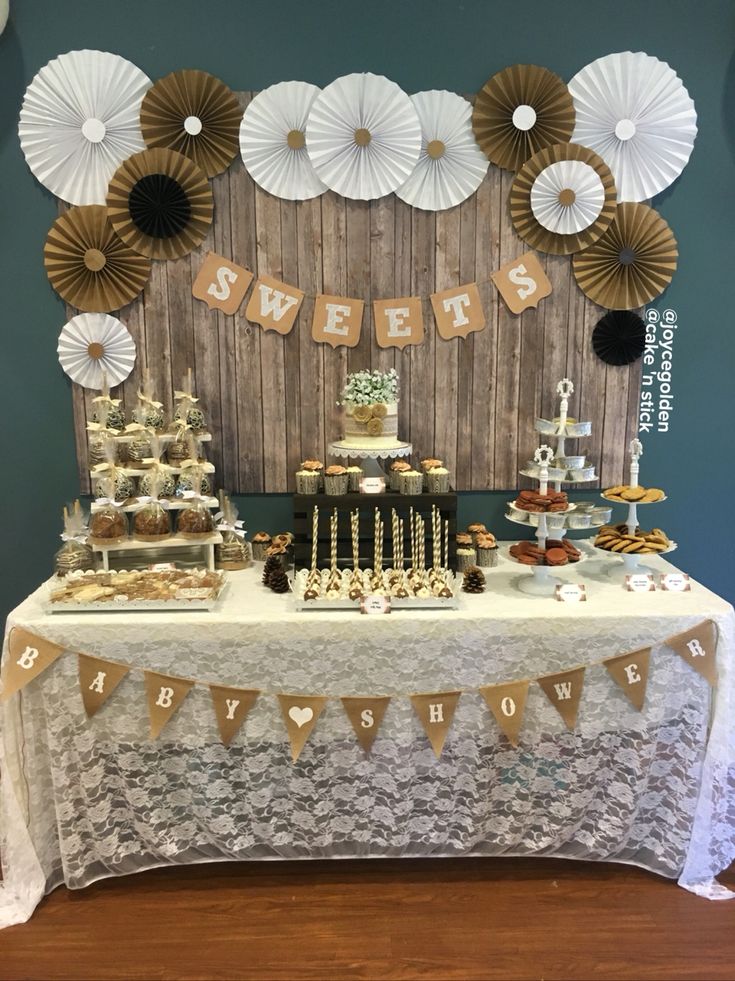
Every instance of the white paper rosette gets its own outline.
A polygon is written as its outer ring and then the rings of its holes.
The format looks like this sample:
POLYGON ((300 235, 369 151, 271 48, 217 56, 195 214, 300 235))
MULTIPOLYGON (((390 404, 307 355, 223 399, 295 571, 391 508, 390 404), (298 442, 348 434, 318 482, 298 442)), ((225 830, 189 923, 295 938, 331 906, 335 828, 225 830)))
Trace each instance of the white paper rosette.
POLYGON ((327 187, 348 198, 369 200, 381 197, 398 189, 407 179, 417 162, 421 148, 421 129, 416 111, 410 98, 397 84, 384 77, 368 73, 356 73, 338 78, 324 89, 314 101, 307 121, 306 134, 307 151, 317 174, 327 187))
POLYGON ((407 180, 396 192, 398 197, 410 205, 426 210, 442 210, 456 206, 477 190, 487 171, 489 162, 477 144, 472 127, 472 107, 466 99, 447 91, 432 90, 415 94, 411 98, 421 126, 421 150, 417 163, 407 180))
POLYGON ((538 222, 551 232, 565 235, 578 233, 593 224, 601 213, 605 200, 605 189, 600 177, 591 166, 581 161, 563 160, 551 164, 539 173, 532 186, 530 198, 532 211, 538 222))
POLYGON ((107 314, 83 313, 72 318, 62 329, 59 336, 57 350, 59 361, 66 374, 74 381, 86 388, 101 389, 104 383, 110 386, 117 385, 128 377, 134 365, 136 354, 134 339, 121 321, 107 314))
POLYGON ((619 201, 643 201, 661 192, 677 178, 689 160, 697 131, 697 116, 693 101, 676 73, 668 64, 644 53, 628 51, 605 56, 586 66, 571 79, 568 86, 575 106, 576 120, 572 141, 593 149, 604 159, 614 175, 619 201))
POLYGON ((246 108, 240 127, 240 151, 244 165, 257 184, 273 195, 290 200, 306 200, 324 193, 326 186, 316 174, 305 145, 305 130, 310 109, 320 90, 317 86, 298 81, 288 81, 276 84, 260 92, 246 108))
POLYGON ((38 72, 26 90, 20 115, 19 130, 20 144, 29 167, 39 181, 60 198, 72 204, 104 204, 109 180, 124 159, 145 148, 139 124, 140 105, 152 81, 133 64, 118 55, 92 50, 68 52, 53 60, 38 72))

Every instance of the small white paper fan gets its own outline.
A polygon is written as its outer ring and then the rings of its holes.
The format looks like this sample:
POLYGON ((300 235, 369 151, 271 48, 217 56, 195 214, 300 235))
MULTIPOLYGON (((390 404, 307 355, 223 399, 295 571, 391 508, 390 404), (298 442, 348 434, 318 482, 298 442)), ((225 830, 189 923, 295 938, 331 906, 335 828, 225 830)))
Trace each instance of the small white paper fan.
POLYGON ((592 225, 601 213, 605 200, 605 189, 600 177, 591 166, 581 161, 563 160, 551 164, 542 170, 532 185, 530 197, 531 206, 534 216, 543 227, 552 232, 565 235, 578 233, 592 225))
POLYGON ((62 200, 72 204, 104 204, 109 180, 122 162, 131 155, 145 148, 139 122, 140 105, 152 81, 133 64, 118 55, 94 50, 80 50, 60 55, 39 71, 26 90, 20 115, 19 130, 20 144, 29 167, 39 181, 62 200))
POLYGON ((680 174, 689 160, 697 132, 697 117, 694 104, 681 80, 668 64, 644 53, 628 51, 609 55, 592 62, 575 75, 568 84, 576 112, 576 124, 571 140, 596 151, 605 161, 613 173, 619 202, 637 202, 649 199, 668 187, 680 174))
POLYGON ((416 111, 408 95, 395 83, 384 77, 368 73, 354 73, 337 79, 325 88, 315 100, 309 114, 306 130, 307 151, 317 174, 327 187, 348 198, 367 200, 378 198, 396 190, 405 182, 417 162, 421 147, 421 129, 416 111))
POLYGON ((309 112, 314 101, 321 91, 317 86, 298 81, 288 81, 275 84, 259 93, 246 108, 240 127, 240 151, 244 165, 257 184, 273 195, 290 200, 307 200, 322 194, 327 188, 315 172, 305 146, 305 131, 309 112))
POLYGON ((411 99, 419 119, 422 135, 419 159, 407 180, 396 192, 398 197, 410 205, 426 210, 442 210, 456 206, 477 190, 487 171, 489 162, 477 144, 472 126, 472 106, 462 96, 446 91, 433 90, 414 94, 411 99))
POLYGON ((61 330, 58 341, 57 350, 59 361, 66 374, 74 381, 86 388, 101 389, 104 381, 111 387, 117 385, 128 377, 135 363, 136 349, 134 339, 121 321, 107 314, 93 313, 83 313, 72 318, 61 330))

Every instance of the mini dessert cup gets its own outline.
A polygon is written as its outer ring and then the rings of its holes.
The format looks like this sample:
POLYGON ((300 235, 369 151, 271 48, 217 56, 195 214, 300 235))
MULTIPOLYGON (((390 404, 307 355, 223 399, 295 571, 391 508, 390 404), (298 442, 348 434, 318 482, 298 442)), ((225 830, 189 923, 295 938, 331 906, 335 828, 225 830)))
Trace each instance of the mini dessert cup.
POLYGON ((590 527, 592 515, 588 512, 573 511, 567 517, 568 529, 581 529, 590 527))
POLYGON ((411 466, 406 460, 398 460, 391 464, 389 472, 389 478, 390 490, 394 492, 400 492, 400 477, 403 472, 408 472, 412 470, 411 466))
POLYGON ((347 468, 348 480, 348 491, 356 493, 360 491, 360 480, 364 475, 364 471, 359 466, 351 466, 347 468))
POLYGON ((558 423, 540 418, 535 420, 534 427, 536 431, 544 435, 557 435, 558 423))
POLYGON ((565 429, 565 435, 571 438, 589 436, 591 433, 591 422, 583 422, 569 421, 568 419, 565 429))
MULTIPOLYGON (((550 531, 561 531, 565 526, 566 514, 562 512, 549 512, 546 514, 547 524, 547 529, 550 531)), ((536 524, 538 527, 538 519, 536 524)), ((537 520, 539 516, 537 513, 537 520)))
POLYGON ((587 481, 596 479, 595 473, 594 466, 572 469, 570 472, 571 479, 577 481, 587 481))
POLYGON ((492 568, 497 566, 498 562, 498 547, 496 545, 489 548, 478 546, 476 550, 477 558, 477 566, 484 568, 492 568))
POLYGON ((442 493, 449 493, 450 485, 450 479, 449 472, 446 468, 440 467, 433 467, 427 471, 427 477, 428 491, 435 494, 442 493))
POLYGON ((325 472, 324 477, 324 487, 326 495, 335 496, 340 496, 347 493, 349 484, 349 476, 345 467, 337 466, 329 466, 325 472))
POLYGON ((474 547, 458 547, 456 552, 457 560, 457 572, 463 572, 467 569, 477 565, 477 553, 474 547))
POLYGON ((612 508, 603 507, 594 507, 591 512, 591 524, 593 527, 602 526, 609 524, 612 517, 612 508))
POLYGON ((582 469, 585 465, 586 455, 574 455, 566 456, 557 457, 554 462, 561 468, 566 470, 573 469, 582 469))
POLYGON ((399 480, 399 492, 404 495, 420 494, 423 490, 423 475, 416 471, 410 470, 401 473, 399 480))
POLYGON ((295 473, 296 483, 296 492, 299 494, 315 494, 319 492, 321 481, 321 475, 319 471, 311 470, 300 470, 295 473))
POLYGON ((253 536, 252 545, 253 557, 254 561, 264 561, 267 556, 267 550, 270 545, 272 540, 270 535, 264 532, 258 532, 253 536))

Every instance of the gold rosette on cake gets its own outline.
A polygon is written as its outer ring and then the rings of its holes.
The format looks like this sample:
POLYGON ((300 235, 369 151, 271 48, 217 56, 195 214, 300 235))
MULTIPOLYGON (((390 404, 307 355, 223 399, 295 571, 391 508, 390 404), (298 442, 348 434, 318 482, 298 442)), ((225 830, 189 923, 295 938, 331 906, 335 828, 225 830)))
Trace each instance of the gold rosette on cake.
POLYGON ((387 406, 383 403, 376 403, 371 406, 371 413, 373 418, 382 419, 386 418, 388 411, 387 406))
POLYGON ((573 271, 578 285, 593 302, 610 309, 627 310, 642 306, 661 294, 669 284, 677 267, 678 249, 676 240, 668 224, 655 210, 641 203, 622 203, 617 206, 615 218, 603 236, 589 248, 573 257, 573 271))
POLYGON ((355 421, 362 423, 367 423, 371 418, 373 413, 370 406, 364 405, 359 405, 355 407, 353 414, 355 421))
POLYGON ((44 264, 51 285, 64 300, 81 311, 104 313, 119 309, 135 298, 143 290, 152 269, 150 260, 134 251, 117 236, 108 217, 107 209, 101 205, 75 206, 55 220, 49 231, 44 248, 44 264))
POLYGON ((233 92, 220 80, 206 72, 197 70, 181 70, 173 72, 154 83, 143 98, 140 113, 140 121, 143 138, 148 148, 161 147, 177 151, 194 161, 209 178, 226 170, 237 154, 239 147, 239 129, 243 112, 233 92))
POLYGON ((510 212, 515 229, 521 238, 534 249, 552 254, 563 255, 583 250, 599 239, 607 229, 615 216, 616 190, 612 173, 601 157, 593 151, 577 144, 565 143, 543 148, 526 162, 514 180, 510 194, 510 212))
POLYGON ((369 435, 374 436, 380 436, 383 432, 383 423, 380 418, 372 417, 367 424, 367 430, 369 435))
POLYGON ((490 161, 507 170, 518 171, 530 157, 544 147, 567 142, 571 137, 575 123, 575 111, 571 95, 561 78, 546 68, 533 65, 514 65, 497 73, 489 79, 477 95, 472 116, 472 123, 477 143, 490 161))
POLYGON ((213 219, 213 198, 210 186, 202 170, 189 158, 173 150, 158 148, 143 151, 128 158, 114 174, 108 188, 107 204, 110 220, 119 237, 134 250, 152 258, 169 259, 182 257, 198 247, 206 236, 213 219))

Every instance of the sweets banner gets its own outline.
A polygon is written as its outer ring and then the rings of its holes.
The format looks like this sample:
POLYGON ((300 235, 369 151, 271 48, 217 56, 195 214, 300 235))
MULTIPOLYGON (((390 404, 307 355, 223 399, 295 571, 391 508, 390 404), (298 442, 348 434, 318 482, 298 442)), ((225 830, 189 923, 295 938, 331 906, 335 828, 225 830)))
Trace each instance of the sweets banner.
MULTIPOLYGON (((306 294, 296 287, 263 274, 256 277, 250 270, 210 251, 201 267, 192 286, 193 296, 227 315, 234 315, 241 306, 252 283, 252 290, 245 311, 245 317, 251 322, 284 335, 292 330, 306 294)), ((483 330, 487 323, 477 282, 471 282, 434 293, 428 297, 408 296, 373 300, 376 340, 381 348, 421 344, 424 339, 424 300, 430 301, 439 336, 443 339, 466 338, 470 333, 483 330)), ((336 346, 355 347, 360 341, 365 301, 357 298, 316 293, 313 306, 311 332, 314 341, 336 346)), ((535 253, 529 252, 506 264, 493 274, 491 279, 511 312, 518 315, 552 293, 552 286, 535 253)))
MULTIPOLYGON (((150 725, 150 738, 156 740, 196 684, 208 688, 222 743, 229 747, 259 696, 276 696, 290 745, 292 760, 296 762, 329 701, 340 701, 361 747, 369 754, 392 698, 408 697, 438 760, 441 755, 461 696, 471 691, 480 693, 499 727, 514 748, 518 746, 530 684, 537 682, 570 731, 576 727, 587 667, 604 664, 610 676, 638 712, 644 707, 652 648, 668 646, 714 687, 717 679, 716 653, 717 631, 714 621, 706 620, 696 626, 643 649, 623 653, 549 675, 471 688, 401 694, 355 696, 270 692, 261 689, 230 687, 199 679, 179 677, 143 669, 145 695, 150 725)), ((22 628, 12 628, 8 639, 7 650, 0 677, 0 700, 8 700, 45 671, 65 653, 78 658, 78 684, 85 712, 90 719, 102 708, 134 666, 67 649, 22 628)))

